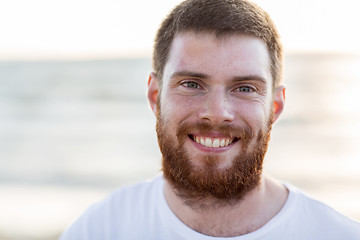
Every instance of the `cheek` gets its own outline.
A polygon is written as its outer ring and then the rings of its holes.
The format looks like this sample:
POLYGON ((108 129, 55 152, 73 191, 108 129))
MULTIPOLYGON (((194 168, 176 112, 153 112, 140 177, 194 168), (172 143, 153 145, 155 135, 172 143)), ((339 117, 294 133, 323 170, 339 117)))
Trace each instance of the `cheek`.
POLYGON ((255 101, 257 102, 252 102, 247 104, 239 105, 238 108, 239 109, 238 113, 240 117, 244 121, 252 128, 254 133, 255 133, 261 128, 263 128, 267 126, 268 116, 270 115, 267 106, 264 105, 264 102, 260 101, 255 101))
POLYGON ((199 102, 192 99, 192 98, 179 96, 175 94, 174 94, 170 96, 164 95, 161 102, 161 110, 163 117, 164 117, 169 120, 174 121, 179 121, 179 122, 188 117, 194 112, 196 112, 197 105, 195 105, 199 102))

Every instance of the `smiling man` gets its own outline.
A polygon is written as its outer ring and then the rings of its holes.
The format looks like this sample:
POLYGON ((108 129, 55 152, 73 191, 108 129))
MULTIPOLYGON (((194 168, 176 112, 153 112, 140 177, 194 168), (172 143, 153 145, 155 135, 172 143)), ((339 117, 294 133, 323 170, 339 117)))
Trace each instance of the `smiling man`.
MULTIPOLYGON (((279 116, 283 107, 284 99, 284 89, 281 85, 273 88, 270 67, 270 60, 266 45, 262 40, 251 36, 236 34, 218 37, 213 33, 205 30, 197 33, 190 31, 179 33, 173 41, 168 60, 164 70, 160 92, 159 83, 156 74, 152 74, 149 86, 149 98, 152 108, 157 113, 157 130, 161 151, 163 155, 163 171, 168 184, 165 185, 165 195, 170 201, 171 196, 181 195, 182 200, 209 207, 218 202, 236 202, 256 187, 260 186, 262 163, 267 147, 272 122, 279 116)), ((268 185, 281 196, 279 205, 285 202, 287 192, 285 188, 277 185, 268 185)), ((264 184, 268 181, 264 179, 264 184)))
POLYGON ((159 144, 163 157, 163 174, 150 181, 125 188, 115 192, 103 201, 93 206, 63 234, 62 239, 243 239, 296 239, 360 239, 360 225, 323 204, 306 196, 293 186, 279 182, 262 174, 262 167, 268 144, 273 123, 278 119, 284 107, 285 89, 281 84, 282 50, 277 31, 269 16, 262 10, 250 2, 239 0, 188 0, 176 7, 163 22, 155 39, 154 56, 154 71, 150 76, 148 84, 148 99, 157 120, 156 128, 159 144))

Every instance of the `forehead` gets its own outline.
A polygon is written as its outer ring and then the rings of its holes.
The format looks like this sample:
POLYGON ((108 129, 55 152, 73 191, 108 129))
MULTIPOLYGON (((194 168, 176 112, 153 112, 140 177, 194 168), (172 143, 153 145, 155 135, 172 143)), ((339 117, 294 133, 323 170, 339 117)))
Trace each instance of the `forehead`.
POLYGON ((190 71, 197 72, 216 77, 220 77, 225 79, 243 75, 257 75, 271 82, 272 80, 270 69, 270 56, 265 42, 258 38, 246 35, 237 34, 227 35, 218 38, 214 33, 202 32, 200 33, 188 32, 178 34, 174 39, 170 51, 169 58, 164 70, 164 81, 171 74, 178 71, 190 71))

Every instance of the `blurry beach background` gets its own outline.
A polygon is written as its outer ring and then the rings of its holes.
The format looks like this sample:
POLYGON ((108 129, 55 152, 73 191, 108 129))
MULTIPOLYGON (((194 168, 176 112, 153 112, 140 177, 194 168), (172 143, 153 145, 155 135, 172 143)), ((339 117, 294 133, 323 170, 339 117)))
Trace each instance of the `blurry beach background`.
MULTIPOLYGON (((155 120, 145 97, 148 75, 151 71, 151 49, 153 37, 160 21, 173 6, 180 1, 173 0, 135 1, 81 1, 14 0, 10 3, 0 2, 0 103, 0 240, 30 239, 54 239, 91 204, 101 199, 114 190, 122 186, 148 179, 160 173, 161 156, 158 149, 155 131, 155 120)), ((257 1, 269 12, 278 26, 285 46, 285 60, 284 83, 287 87, 286 106, 283 115, 273 128, 271 141, 265 164, 265 173, 295 185, 341 212, 360 221, 360 45, 360 36, 352 31, 360 20, 357 14, 356 1, 344 0, 341 6, 322 1, 312 2, 308 0, 297 3, 275 0, 257 1), (312 8, 306 8, 307 4, 312 4, 312 8)))

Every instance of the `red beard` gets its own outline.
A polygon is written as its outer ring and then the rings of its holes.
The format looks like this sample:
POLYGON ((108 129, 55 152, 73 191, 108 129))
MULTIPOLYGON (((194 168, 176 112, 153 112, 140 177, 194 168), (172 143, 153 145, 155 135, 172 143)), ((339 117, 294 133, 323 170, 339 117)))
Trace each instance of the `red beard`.
POLYGON ((194 203, 200 200, 209 199, 218 200, 221 202, 229 202, 243 198, 244 195, 259 185, 262 172, 263 159, 267 150, 272 123, 270 120, 266 131, 259 131, 256 136, 252 132, 250 126, 240 127, 236 127, 229 125, 224 125, 215 127, 204 123, 191 124, 185 123, 180 124, 177 134, 176 139, 167 134, 167 126, 162 118, 160 110, 158 111, 156 127, 159 145, 163 156, 162 164, 164 175, 167 180, 175 190, 178 196, 182 197, 188 204, 194 203), (215 130, 229 136, 238 136, 241 143, 242 148, 238 155, 233 158, 231 167, 220 169, 217 164, 222 160, 218 156, 211 154, 204 156, 201 167, 194 167, 184 145, 185 139, 195 130, 201 133, 206 133, 215 130), (251 141, 255 138, 256 143, 251 145, 253 149, 249 149, 251 141))

